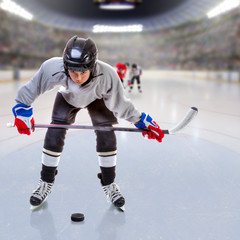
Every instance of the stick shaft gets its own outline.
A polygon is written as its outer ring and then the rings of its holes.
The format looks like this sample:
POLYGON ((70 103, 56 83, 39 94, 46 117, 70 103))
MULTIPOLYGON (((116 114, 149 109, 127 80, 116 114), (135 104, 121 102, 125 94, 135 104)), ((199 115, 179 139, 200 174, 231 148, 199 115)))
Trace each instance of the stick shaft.
MULTIPOLYGON (((96 126, 76 125, 69 125, 49 124, 34 124, 34 128, 55 128, 74 129, 83 129, 87 130, 88 129, 92 130, 105 131, 116 131, 135 132, 141 132, 148 131, 150 130, 134 128, 118 127, 100 126, 96 126)), ((196 107, 192 107, 180 122, 172 128, 171 129, 163 130, 164 134, 174 134, 178 132, 188 125, 197 114, 198 113, 198 109, 196 107)), ((7 123, 7 127, 14 127, 14 124, 10 122, 11 123, 7 123)))
MULTIPOLYGON (((91 130, 108 131, 118 131, 135 132, 142 132, 146 131, 146 130, 135 128, 119 127, 115 127, 99 126, 95 126, 77 125, 68 125, 50 124, 34 124, 34 128, 57 128, 74 129, 80 129, 91 130)), ((169 134, 168 130, 164 130, 162 131, 166 134, 169 134)))

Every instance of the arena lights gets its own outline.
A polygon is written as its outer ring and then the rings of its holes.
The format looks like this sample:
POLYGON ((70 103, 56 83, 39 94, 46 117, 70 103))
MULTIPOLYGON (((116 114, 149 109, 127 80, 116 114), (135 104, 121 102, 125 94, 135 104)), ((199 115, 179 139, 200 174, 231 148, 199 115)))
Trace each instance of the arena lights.
POLYGON ((33 15, 27 11, 19 5, 13 1, 9 0, 3 0, 0 4, 0 6, 2 9, 11 13, 19 16, 27 20, 31 20, 33 19, 33 15))
POLYGON ((238 0, 226 0, 222 2, 214 8, 207 13, 207 17, 210 18, 211 18, 215 17, 232 9, 239 7, 240 3, 240 1, 238 0))
POLYGON ((98 7, 101 9, 108 10, 127 10, 134 9, 135 7, 135 5, 126 3, 110 3, 112 4, 107 3, 106 4, 102 4, 98 7))
POLYGON ((141 4, 142 0, 93 0, 94 4, 99 6, 100 9, 109 10, 127 10, 134 9, 137 4, 141 4))
POLYGON ((143 29, 143 25, 139 24, 138 25, 134 25, 118 26, 101 25, 94 25, 93 27, 93 31, 94 33, 111 32, 141 32, 143 29))

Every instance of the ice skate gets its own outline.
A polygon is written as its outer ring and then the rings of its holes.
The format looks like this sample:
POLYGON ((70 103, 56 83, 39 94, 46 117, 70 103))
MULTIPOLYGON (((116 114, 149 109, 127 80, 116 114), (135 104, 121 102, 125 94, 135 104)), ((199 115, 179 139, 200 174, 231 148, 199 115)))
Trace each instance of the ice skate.
POLYGON ((50 193, 51 193, 52 189, 54 183, 48 183, 40 179, 38 186, 33 192, 30 198, 31 209, 33 210, 41 206, 47 198, 50 193))
POLYGON ((101 181, 101 183, 103 190, 107 197, 107 201, 110 202, 112 202, 115 207, 121 209, 119 210, 125 211, 124 204, 125 204, 125 200, 120 191, 120 189, 118 185, 114 182, 108 185, 105 185, 105 187, 102 183, 102 177, 100 172, 98 175, 98 177, 101 181))

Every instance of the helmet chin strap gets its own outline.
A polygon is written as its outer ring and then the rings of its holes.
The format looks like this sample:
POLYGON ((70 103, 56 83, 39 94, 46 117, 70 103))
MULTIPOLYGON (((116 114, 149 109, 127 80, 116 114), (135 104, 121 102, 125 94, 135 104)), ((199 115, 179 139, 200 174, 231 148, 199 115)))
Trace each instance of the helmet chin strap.
POLYGON ((80 85, 83 86, 84 86, 88 84, 92 79, 92 72, 91 72, 88 80, 82 84, 80 85))
POLYGON ((65 71, 64 71, 68 78, 69 77, 70 77, 68 70, 68 69, 65 68, 65 71))
POLYGON ((102 75, 104 74, 102 73, 95 76, 93 76, 92 71, 88 80, 82 84, 80 85, 83 86, 84 86, 88 84, 92 79, 102 75))

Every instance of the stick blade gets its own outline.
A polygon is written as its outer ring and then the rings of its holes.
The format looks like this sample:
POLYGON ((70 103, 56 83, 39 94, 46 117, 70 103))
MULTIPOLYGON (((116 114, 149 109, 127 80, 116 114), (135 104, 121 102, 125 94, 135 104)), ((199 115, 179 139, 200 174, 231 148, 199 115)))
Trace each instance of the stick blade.
POLYGON ((185 116, 177 125, 170 129, 169 130, 169 134, 174 134, 186 127, 192 120, 197 114, 198 113, 198 109, 195 107, 191 107, 188 112, 185 116))

